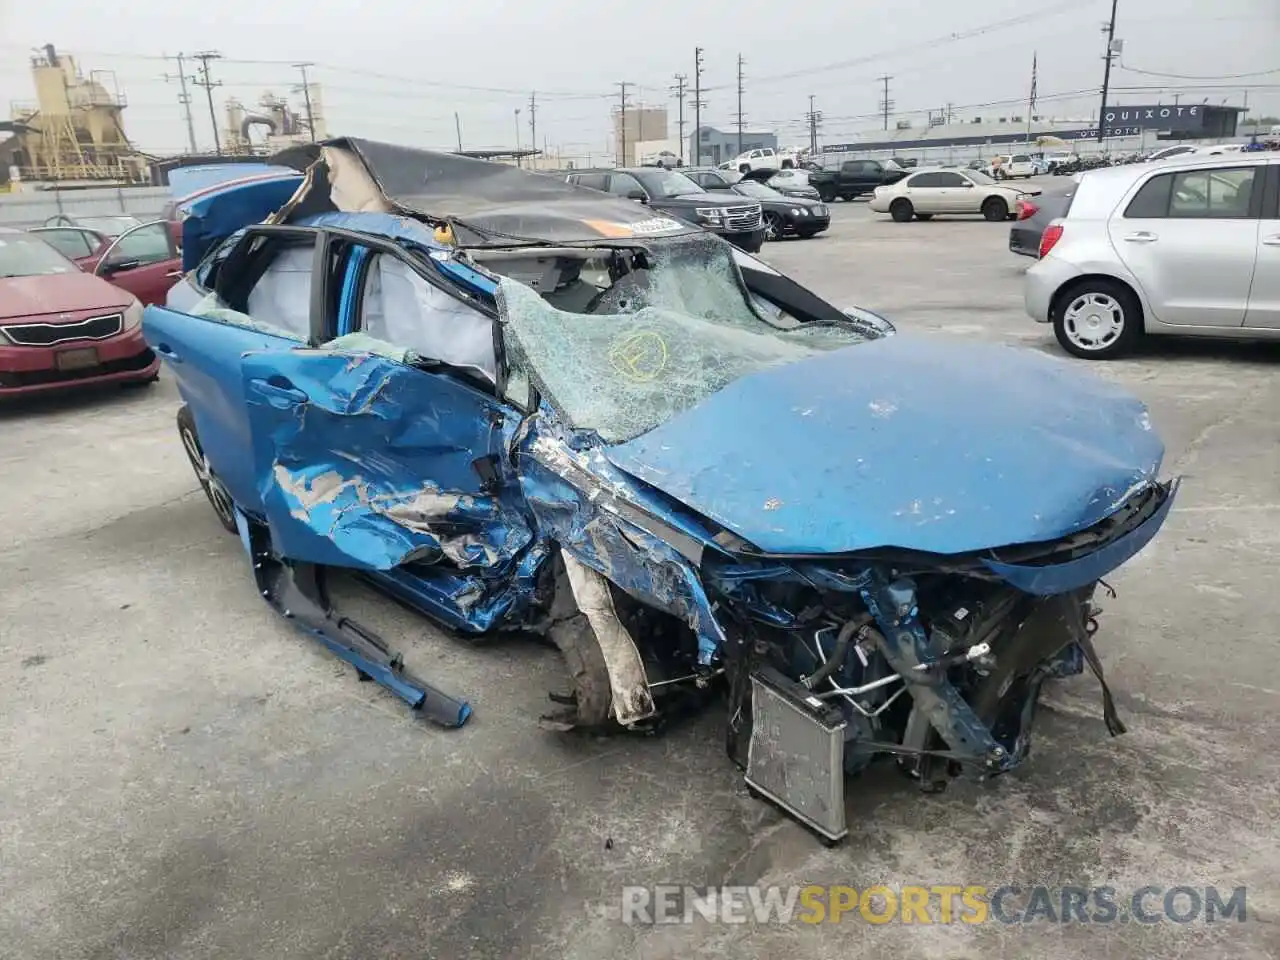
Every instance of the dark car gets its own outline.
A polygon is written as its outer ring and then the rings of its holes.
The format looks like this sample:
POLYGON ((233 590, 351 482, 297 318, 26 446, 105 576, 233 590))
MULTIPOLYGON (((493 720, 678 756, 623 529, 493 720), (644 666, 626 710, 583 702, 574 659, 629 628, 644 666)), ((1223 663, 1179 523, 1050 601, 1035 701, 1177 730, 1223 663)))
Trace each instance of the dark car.
POLYGON ((1046 191, 1036 196, 1018 200, 1016 208, 1017 220, 1010 229, 1009 248, 1012 252, 1038 259, 1041 239, 1046 228, 1052 220, 1066 215, 1075 192, 1076 184, 1073 180, 1067 188, 1050 192, 1046 191))
POLYGON ((0 397, 91 383, 151 383, 157 376, 160 362, 144 341, 140 328, 143 306, 131 293, 83 271, 38 236, 0 228, 0 397))
POLYGON ((776 240, 788 235, 808 239, 825 230, 830 226, 830 211, 824 203, 787 196, 765 184, 749 178, 744 178, 729 189, 733 192, 759 202, 762 208, 766 240, 776 240))
POLYGON ((644 203, 656 210, 698 225, 721 236, 746 252, 757 252, 763 244, 765 235, 760 204, 731 193, 708 191, 683 173, 659 167, 642 167, 576 172, 567 176, 568 182, 644 203))
POLYGON ((876 160, 852 160, 843 162, 838 170, 812 171, 809 176, 809 183, 817 189, 822 200, 828 204, 837 197, 847 201, 859 196, 874 192, 876 187, 891 185, 904 177, 908 171, 900 168, 888 166, 876 160))

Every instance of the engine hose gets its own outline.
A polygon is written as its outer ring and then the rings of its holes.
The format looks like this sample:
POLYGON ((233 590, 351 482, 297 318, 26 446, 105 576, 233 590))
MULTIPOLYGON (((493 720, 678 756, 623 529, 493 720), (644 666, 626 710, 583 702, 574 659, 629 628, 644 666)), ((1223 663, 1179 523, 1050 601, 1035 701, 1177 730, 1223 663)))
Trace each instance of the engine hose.
POLYGON ((842 666, 847 657, 849 643, 854 634, 866 628, 873 618, 870 614, 864 614, 846 622, 841 628, 837 636, 835 647, 831 654, 821 666, 811 675, 803 679, 802 684, 811 691, 818 684, 827 679, 842 666))

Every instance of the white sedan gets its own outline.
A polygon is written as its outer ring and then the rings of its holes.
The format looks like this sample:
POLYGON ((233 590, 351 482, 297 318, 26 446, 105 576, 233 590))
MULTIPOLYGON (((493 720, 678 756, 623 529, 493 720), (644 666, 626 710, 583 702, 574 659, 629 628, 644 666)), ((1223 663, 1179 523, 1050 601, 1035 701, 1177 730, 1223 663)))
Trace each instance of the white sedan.
POLYGON ((1001 185, 981 171, 953 169, 932 169, 919 171, 891 185, 876 187, 868 206, 874 212, 890 214, 895 222, 907 222, 913 219, 928 220, 937 214, 980 214, 988 221, 1002 221, 1016 217, 1016 201, 1040 192, 1001 185))

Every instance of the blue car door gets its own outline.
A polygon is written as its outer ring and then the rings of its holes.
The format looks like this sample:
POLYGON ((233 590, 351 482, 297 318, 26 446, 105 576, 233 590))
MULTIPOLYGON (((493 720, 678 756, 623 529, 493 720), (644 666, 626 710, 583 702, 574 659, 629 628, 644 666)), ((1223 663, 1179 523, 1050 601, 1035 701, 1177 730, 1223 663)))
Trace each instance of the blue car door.
POLYGON ((341 290, 313 336, 322 347, 286 352, 250 352, 239 361, 252 447, 252 467, 276 552, 293 560, 367 570, 388 570, 410 562, 466 575, 494 576, 533 540, 504 454, 518 423, 518 412, 497 398, 493 319, 428 280, 433 270, 391 244, 367 240, 367 247, 334 237, 332 244, 351 247, 327 261, 345 264, 332 286, 341 290))
POLYGON ((306 345, 310 334, 309 297, 317 232, 276 228, 278 234, 268 237, 252 231, 228 241, 209 262, 171 288, 165 307, 147 307, 142 327, 147 342, 165 362, 193 416, 202 446, 213 470, 242 509, 259 513, 261 505, 251 459, 252 441, 241 375, 241 356, 251 352, 259 356, 282 355, 306 345))

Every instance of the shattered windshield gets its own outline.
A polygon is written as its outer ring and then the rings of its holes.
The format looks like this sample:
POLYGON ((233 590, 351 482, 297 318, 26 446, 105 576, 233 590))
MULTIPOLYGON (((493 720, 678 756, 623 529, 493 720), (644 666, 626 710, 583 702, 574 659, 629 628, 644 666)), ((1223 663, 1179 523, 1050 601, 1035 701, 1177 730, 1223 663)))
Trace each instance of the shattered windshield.
POLYGON ((714 238, 695 237, 664 243, 650 252, 648 268, 622 274, 579 312, 558 309, 528 286, 506 276, 499 281, 499 298, 506 345, 513 364, 524 368, 546 398, 574 428, 595 431, 606 443, 621 443, 648 432, 736 380, 769 367, 795 362, 822 352, 860 343, 866 338, 847 325, 831 323, 776 325, 756 311, 747 297, 728 247, 714 238))

